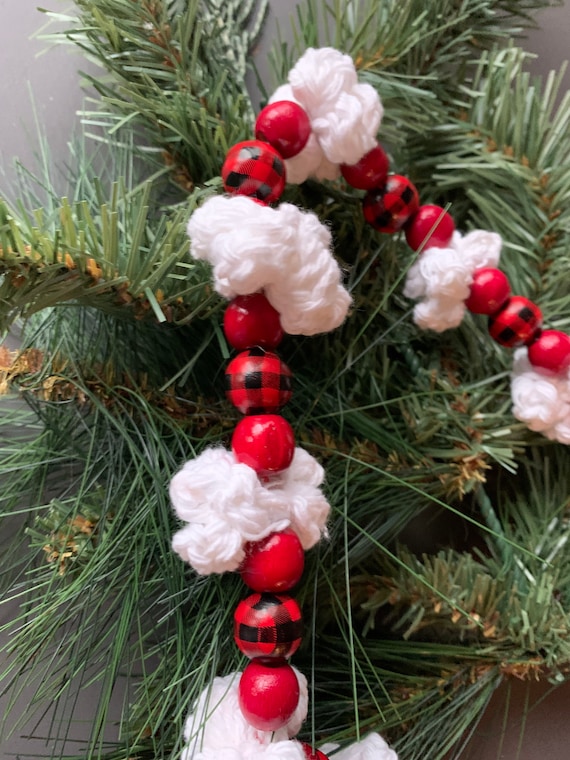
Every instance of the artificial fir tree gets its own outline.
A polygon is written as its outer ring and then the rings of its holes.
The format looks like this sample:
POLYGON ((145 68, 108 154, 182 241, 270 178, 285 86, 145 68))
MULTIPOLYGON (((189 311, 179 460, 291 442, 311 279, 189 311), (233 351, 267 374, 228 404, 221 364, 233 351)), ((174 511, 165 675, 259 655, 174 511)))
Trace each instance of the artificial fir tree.
MULTIPOLYGON (((58 38, 78 45, 108 73, 91 79, 99 98, 83 120, 98 127, 99 152, 76 145, 67 198, 56 197, 48 177, 23 176, 22 202, 0 204, 2 327, 24 318, 24 344, 18 356, 2 353, 3 384, 22 393, 30 409, 4 415, 2 426, 18 421, 23 436, 2 447, 2 521, 23 510, 26 519, 20 535, 12 537, 2 558, 5 596, 21 595, 21 615, 11 626, 12 661, 3 681, 14 696, 28 681, 37 685, 33 708, 52 704, 57 757, 66 754, 63 714, 84 682, 102 683, 85 757, 176 758, 182 748, 181 727, 186 710, 213 678, 239 668, 243 660, 231 641, 231 615, 243 591, 231 575, 202 577, 186 567, 169 548, 176 525, 168 498, 167 482, 185 460, 230 436, 237 414, 223 398, 223 361, 231 355, 220 326, 224 305, 211 288, 209 267, 190 257, 185 229, 189 217, 206 199, 222 192, 220 168, 231 145, 252 135, 255 111, 245 77, 266 10, 264 2, 76 0, 77 15, 58 38), (106 746, 102 737, 118 676, 127 674, 129 681, 117 747, 106 746)), ((402 284, 415 256, 402 235, 381 235, 363 221, 360 196, 343 182, 308 182, 287 188, 284 199, 314 212, 329 225, 354 305, 342 328, 322 337, 287 337, 279 350, 296 377, 295 391, 287 413, 300 443, 326 466, 326 494, 333 508, 328 539, 310 552, 298 595, 308 629, 294 663, 312 677, 312 707, 304 738, 348 743, 371 729, 386 735, 404 760, 457 756, 497 686, 511 676, 564 682, 570 658, 568 519, 570 458, 568 447, 531 432, 512 416, 509 379, 512 356, 488 338, 486 319, 469 314, 458 328, 437 333, 417 328, 402 284), (426 526, 438 521, 445 526, 434 538, 417 538, 426 526)), ((557 102, 559 77, 534 82, 524 71, 525 55, 517 45, 521 29, 546 2, 495 0, 391 0, 330 3, 311 0, 298 5, 293 46, 276 41, 271 60, 275 81, 259 83, 266 98, 308 46, 330 45, 352 55, 361 80, 377 89, 386 110, 379 137, 396 172, 412 178, 424 202, 448 208, 461 231, 479 227, 499 233, 505 242, 501 265, 514 289, 541 305, 548 328, 570 330, 569 274, 570 98, 557 102)))

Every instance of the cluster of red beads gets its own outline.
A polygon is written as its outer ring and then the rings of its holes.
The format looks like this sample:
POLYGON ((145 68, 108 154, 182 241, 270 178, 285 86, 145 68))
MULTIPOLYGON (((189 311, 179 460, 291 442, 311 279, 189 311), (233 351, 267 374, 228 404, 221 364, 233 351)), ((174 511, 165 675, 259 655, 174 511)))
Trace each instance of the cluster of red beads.
MULTIPOLYGON (((298 604, 288 593, 300 580, 304 566, 304 551, 296 533, 289 528, 246 545, 244 559, 239 569, 242 580, 254 592, 240 602, 234 613, 234 639, 240 651, 251 660, 241 675, 238 691, 240 709, 248 722, 259 730, 276 731, 289 721, 298 705, 300 694, 298 678, 288 661, 300 645, 302 634, 302 616, 298 604)), ((275 352, 284 335, 279 315, 261 292, 237 297, 226 308, 223 324, 227 341, 238 353, 225 369, 226 396, 244 416, 236 425, 231 444, 236 460, 253 468, 260 478, 267 479, 289 467, 294 454, 295 442, 291 425, 278 413, 292 395, 292 373, 275 352)), ((294 102, 280 101, 262 110, 256 122, 256 140, 246 141, 231 147, 221 171, 225 190, 232 194, 246 195, 263 204, 275 202, 283 192, 286 179, 284 160, 300 152, 310 136, 310 123, 305 111, 294 102)), ((325 755, 307 744, 301 743, 308 760, 327 760, 325 755)))
MULTIPOLYGON (((245 545, 245 557, 239 570, 244 583, 254 592, 240 602, 234 613, 234 639, 241 652, 251 660, 242 673, 238 690, 240 708, 249 723, 259 730, 275 731, 288 722, 297 707, 300 695, 297 676, 287 661, 300 646, 302 634, 302 618, 300 609, 294 598, 287 594, 299 581, 304 568, 304 553, 298 536, 289 529, 245 545)), ((253 468, 260 477, 266 478, 287 468, 292 460, 295 442, 290 425, 278 412, 291 396, 291 372, 274 351, 284 335, 278 315, 262 293, 236 297, 227 307, 224 316, 224 332, 229 344, 239 352, 230 362, 226 370, 226 396, 245 415, 236 427, 232 439, 232 448, 237 460, 253 468)))
MULTIPOLYGON (((388 174, 389 160, 378 144, 355 165, 340 167, 344 178, 352 187, 368 191, 362 201, 365 220, 380 232, 389 233, 404 231, 407 243, 416 252, 427 248, 445 248, 450 244, 455 228, 453 219, 442 207, 435 205, 420 205, 418 191, 407 177, 388 174)), ((489 334, 501 345, 511 347, 527 345, 529 362, 539 371, 550 374, 566 372, 570 366, 570 336, 558 330, 542 330, 542 315, 538 306, 525 297, 513 295, 506 275, 498 269, 487 267, 475 270, 469 296, 465 302, 466 306, 472 313, 488 315, 489 334)))

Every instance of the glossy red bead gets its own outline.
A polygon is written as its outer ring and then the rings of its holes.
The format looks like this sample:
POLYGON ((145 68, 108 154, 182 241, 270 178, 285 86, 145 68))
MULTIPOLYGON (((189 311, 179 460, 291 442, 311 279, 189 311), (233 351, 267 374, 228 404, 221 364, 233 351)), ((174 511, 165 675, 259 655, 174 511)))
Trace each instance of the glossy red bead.
POLYGON ((293 655, 302 641, 303 626, 301 610, 293 597, 281 594, 263 593, 254 593, 239 603, 234 614, 234 639, 241 652, 250 658, 263 657, 289 657, 293 655))
POLYGON ((239 705, 243 715, 252 726, 262 731, 275 731, 287 724, 295 711, 299 702, 300 692, 298 679, 292 667, 283 659, 256 658, 247 665, 241 676, 238 688, 238 695, 239 705))
POLYGON ((480 314, 491 315, 498 311, 510 297, 511 291, 510 285, 507 277, 504 272, 498 269, 489 267, 485 267, 475 271, 473 275, 473 281, 470 290, 469 296, 465 302, 467 309, 473 313, 480 314))
POLYGON ((236 459, 252 468, 260 475, 270 475, 287 469, 291 463, 294 453, 295 443, 294 436, 291 426, 283 417, 273 414, 249 415, 239 421, 234 431, 231 445, 236 459))
POLYGON ((408 245, 415 251, 431 248, 447 248, 455 230, 455 225, 451 215, 440 206, 427 204, 420 206, 417 212, 411 217, 406 225, 405 234, 408 245))
POLYGON ((253 590, 261 592, 281 592, 290 590, 298 583, 302 575, 304 567, 304 552, 300 541, 296 533, 289 528, 283 531, 272 533, 259 541, 247 543, 245 547, 245 557, 239 569, 243 582, 253 590))
POLYGON ((274 309, 263 293, 255 293, 248 295, 238 296, 230 302, 225 311, 223 323, 224 333, 229 344, 236 350, 241 350, 255 346, 259 346, 271 349, 277 347, 283 338, 284 332, 281 325, 279 312, 274 309))
POLYGON ((307 760, 329 760, 328 756, 327 756, 321 751, 317 749, 313 749, 310 744, 304 742, 300 742, 304 752, 307 760))
POLYGON ((503 346, 512 347, 520 346, 531 342, 541 327, 542 321, 542 314, 538 306, 525 297, 512 295, 499 311, 489 317, 489 331, 494 340, 503 346))
POLYGON ((539 370, 544 370, 550 374, 561 374, 567 372, 570 367, 570 335, 557 330, 544 330, 540 334, 528 347, 528 357, 531 364, 539 370))
POLYGON ((285 166, 282 158, 276 150, 267 143, 255 140, 241 142, 233 146, 227 153, 221 172, 224 188, 228 193, 249 196, 267 203, 275 202, 281 195, 285 186, 286 178, 285 166))
POLYGON ((306 144, 311 133, 311 125, 307 114, 301 106, 291 101, 277 101, 268 105, 260 111, 255 124, 255 135, 257 139, 268 143, 277 150, 285 160, 298 154, 306 144))
POLYGON ((225 376, 226 396, 242 414, 262 414, 276 412, 290 400, 292 393, 292 372, 279 356, 260 347, 254 347, 240 353, 230 361, 226 369, 225 376))
POLYGON ((360 161, 352 165, 342 164, 340 167, 341 172, 348 184, 357 189, 370 190, 384 186, 388 177, 389 167, 389 160, 386 154, 380 145, 377 145, 360 159, 360 161))
POLYGON ((384 187, 369 191, 363 201, 363 211, 366 221, 379 231, 386 233, 394 233, 402 229, 408 220, 419 210, 419 195, 417 190, 408 178, 398 175, 390 175, 384 187))

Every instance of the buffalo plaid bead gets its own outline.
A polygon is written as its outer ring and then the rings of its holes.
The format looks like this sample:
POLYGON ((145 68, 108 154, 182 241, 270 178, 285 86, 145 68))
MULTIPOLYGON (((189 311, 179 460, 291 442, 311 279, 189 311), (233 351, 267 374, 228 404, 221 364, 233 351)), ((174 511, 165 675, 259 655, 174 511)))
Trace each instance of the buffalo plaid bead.
POLYGON ((514 296, 507 300, 504 306, 495 314, 489 317, 488 327, 491 337, 500 344, 507 347, 517 347, 532 342, 541 327, 542 321, 542 314, 538 306, 531 301, 521 296, 514 296))
POLYGON ((269 203, 276 201, 282 194, 286 181, 285 166, 283 160, 277 151, 269 144, 256 140, 239 142, 228 151, 221 173, 225 190, 229 193, 249 196, 264 202, 269 203))
POLYGON ((228 365, 225 373, 226 391, 226 396, 241 413, 250 415, 259 414, 270 414, 277 411, 288 402, 292 394, 292 375, 291 371, 278 355, 255 346, 238 354, 228 365))
POLYGON ((240 651, 250 658, 261 657, 290 657, 300 646, 302 634, 302 618, 300 609, 295 599, 287 595, 264 593, 255 593, 240 602, 234 613, 234 639, 240 651))
POLYGON ((390 175, 384 187, 369 191, 363 199, 363 211, 366 221, 380 232, 391 233, 398 232, 419 209, 419 194, 414 185, 405 177, 398 175, 390 175))

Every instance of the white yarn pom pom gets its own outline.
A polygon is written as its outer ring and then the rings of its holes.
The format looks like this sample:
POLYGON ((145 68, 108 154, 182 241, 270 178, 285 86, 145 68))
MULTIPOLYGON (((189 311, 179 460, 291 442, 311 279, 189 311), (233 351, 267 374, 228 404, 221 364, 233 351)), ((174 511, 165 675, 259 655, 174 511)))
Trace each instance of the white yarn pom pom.
POLYGON ((362 156, 374 147, 383 112, 382 104, 375 90, 369 84, 359 84, 355 67, 351 58, 332 48, 309 48, 288 74, 293 98, 307 111, 314 132, 327 160, 333 164, 353 164, 358 162, 362 156))
POLYGON ((331 234, 314 213, 304 213, 291 204, 282 204, 279 208, 280 224, 296 231, 296 237, 283 255, 284 260, 281 275, 265 285, 265 296, 280 314, 282 326, 286 333, 311 335, 334 329, 344 322, 351 300, 349 294, 340 283, 340 270, 330 251, 331 234))
MULTIPOLYGON (((315 135, 311 134, 305 146, 297 155, 285 160, 286 176, 288 184, 300 184, 306 181, 310 177, 316 177, 321 165, 325 161, 325 157, 318 141, 315 135)), ((325 177, 321 177, 318 179, 325 179, 325 177)))
POLYGON ((500 259, 502 244, 502 239, 500 235, 496 233, 483 230, 474 230, 461 237, 460 233, 455 232, 453 238, 454 246, 461 251, 462 256, 467 262, 472 271, 485 267, 497 267, 500 259))
POLYGON ((457 327, 461 322, 465 313, 465 307, 463 302, 455 299, 440 298, 434 297, 422 301, 414 306, 414 322, 422 329, 430 329, 438 332, 457 327))
POLYGON ((192 214, 187 227, 187 231, 191 241, 191 253, 195 258, 208 261, 214 268, 214 287, 218 293, 228 299, 253 293, 263 288, 267 281, 272 281, 279 276, 284 249, 282 237, 290 238, 293 232, 281 229, 278 210, 258 204, 247 197, 238 195, 230 197, 220 196, 210 198, 192 214))
MULTIPOLYGON (((315 134, 312 131, 306 144, 300 152, 294 156, 284 161, 286 170, 286 179, 289 184, 300 184, 306 181, 310 177, 316 177, 320 167, 326 160, 322 149, 315 134)), ((293 94, 292 88, 288 83, 277 88, 268 101, 270 104, 281 100, 291 101, 302 107, 293 94)), ((319 179, 335 179, 337 175, 329 177, 319 177, 319 179)), ((340 173, 340 170, 336 166, 336 171, 340 173)))
POLYGON ((306 755, 298 743, 286 740, 267 745, 261 745, 251 742, 244 742, 237 748, 225 747, 221 749, 213 749, 207 748, 191 755, 184 749, 179 760, 306 760, 306 755))
POLYGON ((523 347, 515 350, 511 389, 514 416, 528 426, 531 430, 542 433, 548 438, 564 444, 570 444, 570 371, 563 375, 549 376, 537 372, 528 360, 527 349, 523 347))
POLYGON ((325 532, 330 506, 319 488, 324 478, 324 470, 314 458, 301 448, 296 448, 290 467, 265 484, 260 481, 253 469, 236 461, 233 453, 221 448, 208 448, 196 458, 186 463, 171 481, 170 495, 176 514, 188 524, 174 534, 172 541, 173 550, 200 574, 220 573, 236 570, 243 559, 245 542, 259 540, 272 533, 290 527, 296 532, 305 551, 315 545, 325 532))
POLYGON ((308 549, 315 545, 322 537, 327 535, 326 524, 330 511, 330 505, 319 488, 324 478, 324 470, 310 454, 301 448, 297 448, 291 466, 276 479, 269 483, 265 489, 260 502, 270 512, 279 514, 286 513, 290 522, 290 526, 297 535, 304 549, 308 549))
POLYGON ((333 181, 339 178, 341 174, 340 165, 329 160, 323 152, 322 154, 322 159, 318 166, 313 172, 314 178, 319 181, 328 180, 333 181))
POLYGON ((192 254, 195 258, 207 260, 213 265, 214 286, 217 292, 229 299, 239 295, 246 295, 264 289, 267 298, 280 314, 283 329, 290 334, 311 335, 335 329, 344 321, 351 302, 350 296, 341 283, 341 272, 330 250, 331 234, 312 212, 304 212, 290 204, 282 204, 277 208, 264 207, 243 196, 223 197, 212 197, 193 213, 188 225, 192 254))
POLYGON ((472 280, 472 269, 461 251, 451 248, 429 248, 419 255, 417 262, 413 266, 418 267, 421 278, 425 285, 425 295, 429 298, 443 298, 452 301, 464 301, 469 295, 469 287, 472 280))
MULTIPOLYGON (((333 755, 330 760, 398 760, 397 754, 385 741, 380 735, 374 733, 368 735, 361 741, 355 743, 333 755)), ((333 745, 327 745, 321 749, 324 753, 332 751, 333 745)))
POLYGON ((343 92, 349 92, 358 85, 357 73, 352 58, 348 55, 330 47, 308 48, 289 73, 288 79, 294 95, 303 106, 311 118, 325 107, 326 103, 331 103, 333 108, 335 103, 343 92))
POLYGON ((274 732, 257 730, 247 722, 239 707, 238 689, 240 673, 234 673, 214 679, 210 686, 206 687, 194 705, 185 722, 184 737, 186 744, 181 756, 181 760, 216 760, 220 757, 230 760, 251 760, 258 758, 265 760, 306 760, 301 746, 297 743, 289 740, 298 733, 307 715, 308 703, 307 679, 294 667, 300 690, 300 699, 294 714, 286 725, 274 732))
POLYGON ((423 329, 430 329, 440 332, 446 329, 458 326, 462 321, 465 311, 464 301, 468 298, 475 270, 485 267, 497 267, 499 260, 502 241, 498 234, 481 230, 475 230, 464 236, 455 231, 448 248, 431 247, 424 250, 408 271, 404 291, 407 297, 421 300, 414 309, 414 321, 423 329))

